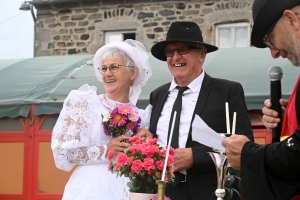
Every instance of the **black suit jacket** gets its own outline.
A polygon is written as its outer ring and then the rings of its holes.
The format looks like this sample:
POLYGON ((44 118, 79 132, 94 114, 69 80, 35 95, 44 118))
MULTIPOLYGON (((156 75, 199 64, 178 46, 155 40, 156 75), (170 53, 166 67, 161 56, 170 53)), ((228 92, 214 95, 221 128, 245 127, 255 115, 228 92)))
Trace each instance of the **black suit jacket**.
POLYGON ((244 145, 241 158, 241 175, 243 180, 242 184, 245 200, 288 200, 300 193, 300 130, 296 130, 293 135, 286 139, 282 142, 265 145, 258 145, 252 142, 248 142, 244 145))
POLYGON ((288 200, 300 194, 300 85, 298 85, 295 102, 296 108, 297 120, 299 127, 292 135, 283 141, 271 144, 263 145, 259 145, 252 142, 247 142, 242 149, 241 162, 241 175, 243 179, 242 188, 243 186, 245 200, 266 200, 270 199, 275 200, 288 200))
MULTIPOLYGON (((227 133, 226 125, 225 102, 228 102, 230 114, 230 125, 232 122, 233 112, 237 112, 236 125, 236 134, 242 134, 247 136, 251 140, 253 140, 253 134, 250 120, 248 116, 244 96, 244 92, 241 84, 231 81, 213 78, 206 74, 205 74, 194 112, 192 120, 194 119, 194 114, 198 114, 210 128, 219 133, 227 133)), ((215 165, 207 152, 211 152, 213 149, 191 140, 191 127, 186 145, 187 148, 192 148, 193 156, 193 167, 187 170, 187 180, 189 187, 190 195, 194 200, 203 199, 207 200, 211 199, 216 200, 214 193, 217 187, 217 179, 215 165)), ((150 95, 150 104, 153 106, 152 111, 149 130, 156 136, 156 128, 159 117, 165 102, 168 96, 168 91, 170 86, 170 82, 154 90, 150 95)))

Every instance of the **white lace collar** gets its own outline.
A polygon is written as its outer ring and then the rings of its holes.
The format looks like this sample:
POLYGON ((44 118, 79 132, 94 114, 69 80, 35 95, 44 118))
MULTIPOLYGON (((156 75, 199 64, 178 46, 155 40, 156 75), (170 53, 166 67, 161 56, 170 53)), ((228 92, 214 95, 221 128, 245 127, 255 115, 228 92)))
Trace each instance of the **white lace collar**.
POLYGON ((116 107, 122 105, 129 105, 133 107, 134 108, 135 108, 135 104, 134 106, 133 104, 129 102, 127 103, 123 103, 112 100, 107 97, 106 94, 100 94, 99 97, 99 99, 101 103, 105 108, 107 110, 110 112, 116 107))

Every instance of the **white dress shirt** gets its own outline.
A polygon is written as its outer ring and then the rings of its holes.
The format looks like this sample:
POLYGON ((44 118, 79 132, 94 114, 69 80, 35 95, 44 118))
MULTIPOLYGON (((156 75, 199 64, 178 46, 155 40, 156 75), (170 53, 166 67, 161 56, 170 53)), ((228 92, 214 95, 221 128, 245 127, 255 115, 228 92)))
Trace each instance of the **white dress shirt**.
MULTIPOLYGON (((179 130, 179 148, 185 148, 190 128, 192 118, 202 84, 204 76, 204 70, 201 74, 188 85, 189 89, 184 92, 182 98, 182 107, 180 119, 179 130)), ((161 146, 166 147, 167 143, 168 135, 169 123, 173 106, 176 99, 179 90, 175 87, 178 86, 173 77, 169 90, 169 93, 163 108, 157 124, 157 128, 156 133, 158 137, 158 142, 161 146)), ((186 174, 185 169, 182 173, 186 174)))

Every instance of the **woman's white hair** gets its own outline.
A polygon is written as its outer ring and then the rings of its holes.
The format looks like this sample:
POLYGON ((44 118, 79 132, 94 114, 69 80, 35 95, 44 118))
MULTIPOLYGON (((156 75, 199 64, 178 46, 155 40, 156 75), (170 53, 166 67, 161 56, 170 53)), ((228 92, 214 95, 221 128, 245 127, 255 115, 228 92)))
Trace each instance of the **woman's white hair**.
POLYGON ((132 84, 131 89, 130 98, 130 102, 135 105, 141 92, 141 87, 145 85, 147 81, 152 74, 152 71, 148 60, 149 58, 147 53, 143 44, 139 42, 134 40, 129 39, 122 42, 118 41, 114 41, 109 43, 98 49, 94 57, 94 68, 96 77, 99 81, 103 82, 102 77, 98 69, 102 64, 103 61, 111 56, 117 54, 123 57, 125 62, 126 62, 126 66, 134 66, 138 72, 138 73, 132 84))
MULTIPOLYGON (((123 51, 116 47, 110 47, 101 55, 103 56, 99 59, 101 59, 101 63, 106 60, 113 57, 114 55, 118 55, 121 56, 124 61, 126 66, 132 66, 136 67, 134 62, 130 57, 130 56, 123 51)), ((127 71, 129 71, 133 68, 127 68, 127 71)))

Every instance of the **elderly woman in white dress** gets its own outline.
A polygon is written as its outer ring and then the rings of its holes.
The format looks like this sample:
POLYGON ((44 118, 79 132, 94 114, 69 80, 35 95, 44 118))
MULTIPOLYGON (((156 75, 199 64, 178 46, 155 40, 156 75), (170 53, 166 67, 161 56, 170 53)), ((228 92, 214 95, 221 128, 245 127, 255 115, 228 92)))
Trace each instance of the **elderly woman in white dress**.
MULTIPOLYGON (((94 67, 96 76, 99 81, 103 82, 106 94, 97 95, 95 86, 83 85, 77 90, 72 90, 64 102, 63 108, 53 130, 51 147, 53 152, 55 164, 58 168, 69 172, 75 166, 77 166, 64 189, 63 199, 70 200, 76 199, 81 200, 124 200, 128 199, 128 191, 124 177, 118 177, 110 172, 108 168, 107 152, 112 149, 116 152, 121 152, 130 145, 122 141, 130 138, 127 136, 120 136, 116 138, 106 135, 101 124, 101 115, 107 115, 117 106, 127 104, 135 107, 138 98, 141 92, 141 87, 145 84, 152 73, 148 60, 148 56, 143 45, 135 40, 126 40, 123 42, 112 42, 100 48, 96 53, 94 59, 94 67)), ((142 120, 141 127, 146 126, 149 122, 150 112, 139 110, 139 114, 142 120)))

